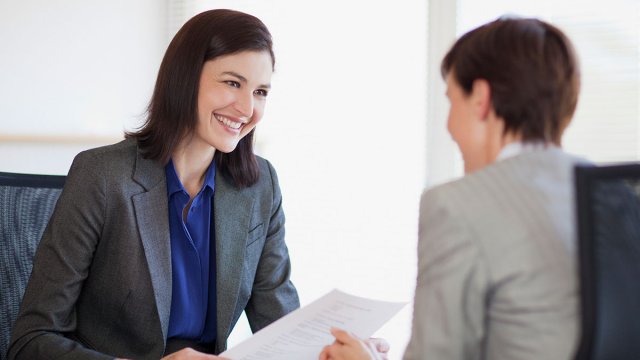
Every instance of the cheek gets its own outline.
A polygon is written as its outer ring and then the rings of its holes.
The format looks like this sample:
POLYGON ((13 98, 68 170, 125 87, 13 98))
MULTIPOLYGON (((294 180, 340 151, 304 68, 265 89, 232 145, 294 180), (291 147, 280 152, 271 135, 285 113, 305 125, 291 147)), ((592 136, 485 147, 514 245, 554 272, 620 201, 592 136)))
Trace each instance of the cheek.
POLYGON ((448 115, 447 122, 447 129, 449 133, 455 141, 457 141, 459 128, 458 120, 456 116, 455 112, 453 108, 451 108, 448 115))
POLYGON ((203 128, 207 127, 210 122, 212 116, 210 112, 205 111, 201 111, 199 110, 197 115, 196 128, 196 129, 203 128))
POLYGON ((251 120, 252 125, 254 125, 254 126, 259 123, 262 119, 264 112, 264 108, 265 106, 264 102, 260 102, 262 103, 257 103, 254 105, 254 109, 253 114, 251 120))
POLYGON ((242 131, 241 135, 242 137, 246 136, 249 132, 255 128, 256 126, 262 119, 263 114, 264 106, 262 106, 256 105, 254 108, 253 115, 252 115, 250 123, 245 126, 242 131))
POLYGON ((215 111, 226 107, 233 103, 235 99, 233 93, 223 88, 216 88, 208 90, 208 91, 201 89, 197 101, 198 101, 197 106, 199 113, 204 113, 209 114, 215 111))

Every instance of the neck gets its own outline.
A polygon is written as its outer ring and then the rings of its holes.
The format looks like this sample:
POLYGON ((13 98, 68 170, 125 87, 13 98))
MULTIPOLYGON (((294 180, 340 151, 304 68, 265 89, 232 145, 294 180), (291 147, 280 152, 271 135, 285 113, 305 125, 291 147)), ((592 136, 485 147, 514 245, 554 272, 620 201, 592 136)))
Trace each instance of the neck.
POLYGON ((486 149, 485 154, 488 164, 495 162, 497 160, 498 156, 504 147, 512 143, 519 142, 523 139, 520 133, 509 132, 505 133, 504 128, 505 123, 503 119, 497 116, 492 112, 490 117, 488 120, 486 149))
POLYGON ((466 174, 476 171, 495 162, 504 147, 511 143, 521 141, 521 135, 518 133, 504 133, 504 120, 498 117, 492 111, 485 120, 484 127, 481 134, 481 144, 477 151, 467 155, 464 159, 464 169, 466 174))
POLYGON ((206 172, 212 161, 216 150, 210 146, 202 147, 190 146, 187 144, 181 144, 172 155, 172 160, 178 177, 183 186, 192 198, 199 192, 203 185, 206 172))
POLYGON ((508 133, 502 137, 502 140, 500 148, 498 152, 499 152, 505 147, 510 144, 520 142, 522 141, 522 137, 520 134, 508 133))

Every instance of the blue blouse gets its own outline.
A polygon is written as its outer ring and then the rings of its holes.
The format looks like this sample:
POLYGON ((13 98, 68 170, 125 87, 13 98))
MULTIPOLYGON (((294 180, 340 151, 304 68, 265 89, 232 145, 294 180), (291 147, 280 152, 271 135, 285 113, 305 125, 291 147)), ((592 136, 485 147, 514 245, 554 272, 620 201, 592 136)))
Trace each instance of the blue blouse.
POLYGON ((203 187, 193 200, 186 217, 186 223, 183 219, 183 211, 191 198, 180 182, 172 160, 165 167, 168 195, 172 272, 172 296, 168 334, 168 338, 176 338, 192 340, 202 343, 210 343, 216 340, 216 275, 214 226, 212 205, 215 185, 215 162, 211 163, 206 173, 203 187))

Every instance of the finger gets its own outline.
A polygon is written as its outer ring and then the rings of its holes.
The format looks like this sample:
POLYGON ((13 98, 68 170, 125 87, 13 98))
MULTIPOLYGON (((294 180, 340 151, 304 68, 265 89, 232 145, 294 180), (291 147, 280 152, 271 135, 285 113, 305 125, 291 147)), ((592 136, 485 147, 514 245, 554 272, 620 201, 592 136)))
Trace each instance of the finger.
POLYGON ((321 352, 319 356, 319 360, 329 360, 329 355, 328 350, 329 346, 325 346, 321 352))
POLYGON ((350 344, 359 341, 355 336, 353 336, 348 332, 344 330, 337 328, 331 328, 331 334, 335 337, 337 342, 343 344, 350 344))
POLYGON ((369 342, 373 344, 378 352, 382 353, 386 353, 389 352, 390 348, 390 344, 384 339, 380 338, 368 338, 369 342))
POLYGON ((372 342, 368 341, 364 341, 365 346, 369 351, 372 354, 379 354, 375 346, 372 342))
POLYGON ((321 353, 321 360, 330 360, 335 358, 340 349, 343 345, 337 343, 333 343, 335 344, 328 345, 324 347, 322 352, 321 353))
POLYGON ((387 352, 382 352, 378 351, 374 343, 369 341, 365 341, 364 344, 365 347, 372 359, 379 360, 388 360, 388 356, 387 352))

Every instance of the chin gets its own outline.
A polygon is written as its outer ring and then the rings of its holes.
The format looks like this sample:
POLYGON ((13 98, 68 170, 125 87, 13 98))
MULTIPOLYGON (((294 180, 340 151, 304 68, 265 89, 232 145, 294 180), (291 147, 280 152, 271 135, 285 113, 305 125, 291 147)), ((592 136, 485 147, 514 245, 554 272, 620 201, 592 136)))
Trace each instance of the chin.
POLYGON ((237 147, 237 144, 227 144, 219 147, 215 147, 217 152, 218 151, 219 151, 223 153, 230 153, 234 151, 237 147))

